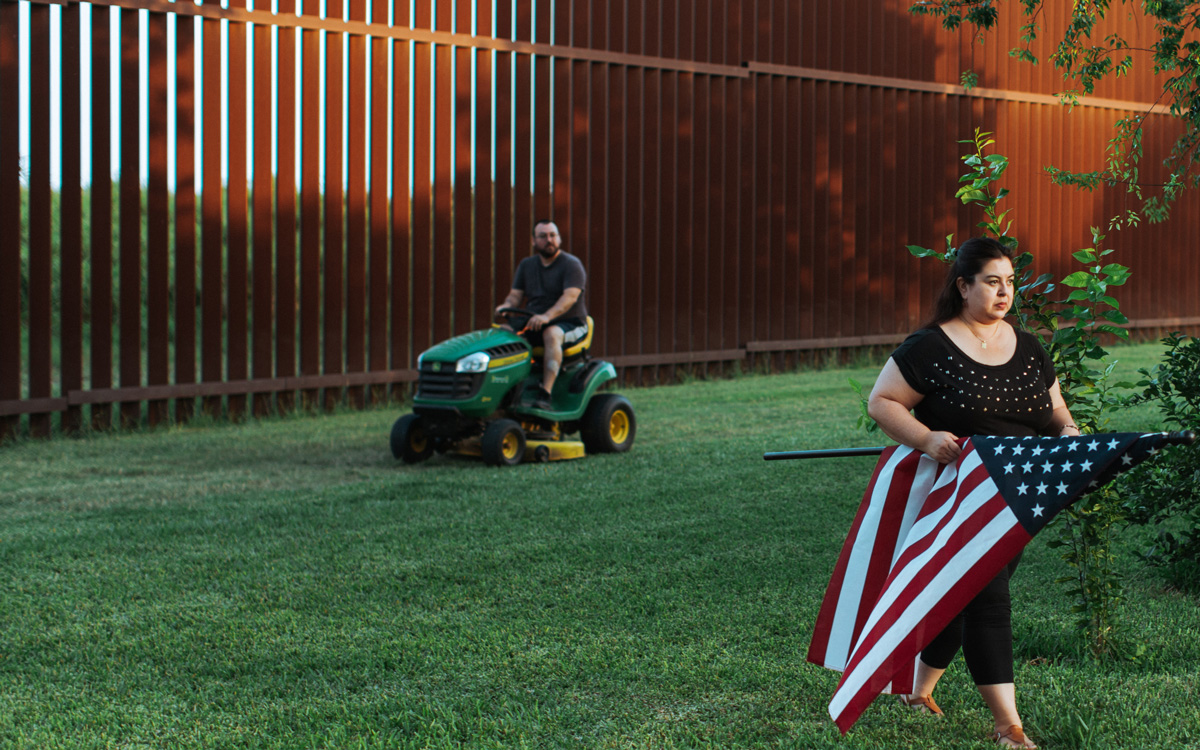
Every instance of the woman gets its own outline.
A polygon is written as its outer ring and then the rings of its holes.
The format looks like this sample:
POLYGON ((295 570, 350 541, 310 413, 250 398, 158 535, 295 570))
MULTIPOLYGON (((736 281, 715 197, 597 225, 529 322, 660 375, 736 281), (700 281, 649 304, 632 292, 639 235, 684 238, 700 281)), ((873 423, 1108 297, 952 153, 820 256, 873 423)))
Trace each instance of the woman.
MULTIPOLYGON (((888 436, 945 464, 956 460, 961 450, 958 439, 972 435, 1028 436, 1080 434, 1063 400, 1051 360, 1033 335, 1015 329, 1004 320, 1014 304, 1014 274, 1011 251, 991 238, 973 238, 959 247, 929 324, 908 337, 888 359, 869 397, 868 412, 888 436)), ((994 741, 1005 747, 1037 748, 1024 734, 1016 705, 1013 672, 1009 578, 1019 562, 1019 555, 922 651, 912 694, 899 696, 903 703, 924 713, 942 714, 932 697, 932 690, 960 647, 975 684, 994 716, 994 741)))

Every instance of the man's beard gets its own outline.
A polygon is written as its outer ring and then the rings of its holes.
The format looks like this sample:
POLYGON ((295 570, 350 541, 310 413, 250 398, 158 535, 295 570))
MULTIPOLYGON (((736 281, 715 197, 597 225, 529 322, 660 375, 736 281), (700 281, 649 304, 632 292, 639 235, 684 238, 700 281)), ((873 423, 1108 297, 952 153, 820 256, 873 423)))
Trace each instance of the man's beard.
POLYGON ((547 259, 554 257, 559 252, 559 248, 551 245, 547 245, 544 247, 538 247, 537 250, 538 254, 547 259))

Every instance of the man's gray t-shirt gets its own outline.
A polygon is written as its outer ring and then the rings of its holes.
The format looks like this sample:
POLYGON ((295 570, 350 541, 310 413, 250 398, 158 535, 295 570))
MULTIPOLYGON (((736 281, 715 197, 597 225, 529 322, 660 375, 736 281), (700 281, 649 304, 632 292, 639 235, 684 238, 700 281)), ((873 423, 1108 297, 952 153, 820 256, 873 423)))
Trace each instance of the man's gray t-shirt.
POLYGON ((525 308, 539 314, 548 311, 559 300, 566 288, 580 288, 581 293, 573 306, 564 313, 560 319, 576 318, 586 320, 587 313, 585 304, 586 272, 578 258, 562 250, 548 267, 543 265, 539 256, 534 255, 521 260, 514 276, 513 288, 522 291, 526 296, 525 308))

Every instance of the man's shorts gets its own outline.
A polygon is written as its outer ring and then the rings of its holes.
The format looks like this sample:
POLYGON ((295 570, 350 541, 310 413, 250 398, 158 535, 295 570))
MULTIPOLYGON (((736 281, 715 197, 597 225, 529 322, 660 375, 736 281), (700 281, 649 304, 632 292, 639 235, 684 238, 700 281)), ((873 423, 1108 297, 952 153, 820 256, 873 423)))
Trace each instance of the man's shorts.
MULTIPOLYGON (((557 320, 547 325, 560 328, 564 334, 563 346, 566 348, 584 339, 587 334, 587 322, 578 318, 567 318, 557 320)), ((532 330, 525 331, 523 337, 533 346, 543 346, 543 330, 536 331, 532 330)), ((509 324, 516 332, 524 329, 528 321, 528 316, 514 316, 509 319, 509 324)))

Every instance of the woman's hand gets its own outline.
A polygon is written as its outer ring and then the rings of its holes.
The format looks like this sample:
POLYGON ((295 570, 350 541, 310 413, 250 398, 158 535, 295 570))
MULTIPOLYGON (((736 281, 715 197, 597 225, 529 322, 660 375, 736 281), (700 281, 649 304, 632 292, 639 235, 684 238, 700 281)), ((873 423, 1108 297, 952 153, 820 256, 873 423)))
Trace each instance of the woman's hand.
POLYGON ((961 447, 957 442, 956 436, 951 433, 943 431, 931 431, 919 442, 918 449, 935 460, 940 464, 948 464, 956 461, 961 452, 961 447))

